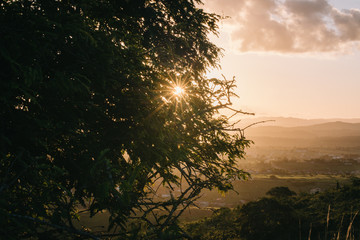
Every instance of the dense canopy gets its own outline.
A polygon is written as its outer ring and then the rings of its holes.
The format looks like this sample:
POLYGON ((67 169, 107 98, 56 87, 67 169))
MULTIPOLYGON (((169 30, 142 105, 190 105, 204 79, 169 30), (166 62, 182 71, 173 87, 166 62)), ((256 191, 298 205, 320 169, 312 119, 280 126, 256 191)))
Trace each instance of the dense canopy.
POLYGON ((236 168, 236 159, 243 156, 248 141, 239 133, 235 134, 228 118, 219 114, 219 109, 230 107, 234 84, 233 80, 205 79, 205 72, 210 67, 216 67, 220 51, 208 38, 208 33, 216 33, 218 16, 204 12, 199 6, 200 1, 144 0, 131 1, 95 0, 5 0, 0 3, 0 88, 2 92, 0 99, 0 234, 10 239, 33 237, 64 238, 64 236, 90 237, 95 238, 101 234, 77 223, 80 213, 88 211, 91 217, 105 210, 109 214, 110 230, 123 236, 136 237, 129 226, 130 216, 141 218, 151 226, 145 233, 149 238, 170 232, 178 214, 194 200, 204 188, 217 188, 223 191, 232 189, 231 180, 247 178, 248 174, 236 168), (178 194, 166 199, 156 198, 157 186, 178 190, 178 194), (161 208, 165 214, 149 222, 147 216, 161 208), (182 90, 181 94, 174 94, 177 86, 182 90))

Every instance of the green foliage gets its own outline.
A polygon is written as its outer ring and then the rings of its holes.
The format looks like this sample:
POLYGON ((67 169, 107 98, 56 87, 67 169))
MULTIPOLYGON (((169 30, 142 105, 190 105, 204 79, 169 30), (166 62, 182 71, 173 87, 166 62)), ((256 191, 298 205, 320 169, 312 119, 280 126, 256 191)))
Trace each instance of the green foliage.
POLYGON ((148 223, 156 237, 178 231, 175 226, 178 210, 188 207, 204 188, 225 191, 232 189, 232 180, 246 178, 248 174, 236 168, 235 159, 243 157, 244 149, 249 143, 241 134, 229 134, 227 130, 232 130, 226 117, 217 115, 220 109, 229 107, 235 81, 207 79, 203 76, 209 66, 217 66, 219 49, 208 40, 207 33, 216 33, 218 16, 206 13, 195 5, 201 1, 142 0, 138 1, 80 0, 5 0, 0 3, 0 88, 2 92, 0 99, 0 207, 1 215, 0 224, 1 234, 10 239, 33 237, 64 238, 68 236, 95 237, 96 233, 89 234, 86 226, 78 230, 73 223, 79 216, 79 209, 90 212, 91 217, 105 210, 110 214, 110 229, 123 236, 130 236, 133 232, 129 227, 129 216, 133 214, 145 221, 155 211, 161 209, 167 213, 148 223), (181 190, 179 195, 166 200, 154 198, 159 183, 170 189, 176 187, 181 190), (186 89, 183 96, 176 96, 171 92, 177 83, 186 89))
POLYGON ((239 235, 245 238, 250 240, 261 239, 294 239, 294 230, 296 230, 296 226, 297 220, 295 216, 294 211, 291 206, 278 200, 274 198, 264 198, 256 202, 251 202, 242 208, 238 217, 238 220, 240 224, 239 235))
POLYGON ((292 191, 287 187, 275 187, 271 189, 265 194, 271 196, 278 198, 283 198, 293 196, 297 194, 293 191, 292 191))
MULTIPOLYGON (((186 224, 185 228, 188 233, 196 239, 241 239, 245 240, 262 239, 277 239, 281 240, 300 239, 313 239, 358 239, 360 232, 359 224, 360 220, 358 214, 360 210, 360 187, 354 181, 353 184, 339 189, 332 189, 325 192, 314 194, 300 194, 296 196, 287 194, 263 198, 257 201, 250 202, 242 206, 232 210, 228 209, 222 209, 211 217, 200 221, 186 224)), ((269 192, 276 192, 280 189, 288 193, 293 191, 282 187, 278 187, 270 190, 269 192)))
POLYGON ((188 224, 186 225, 186 229, 194 239, 212 239, 216 240, 229 239, 237 239, 238 236, 236 224, 236 211, 233 211, 227 208, 221 208, 214 211, 213 215, 209 218, 206 218, 202 220, 188 224))

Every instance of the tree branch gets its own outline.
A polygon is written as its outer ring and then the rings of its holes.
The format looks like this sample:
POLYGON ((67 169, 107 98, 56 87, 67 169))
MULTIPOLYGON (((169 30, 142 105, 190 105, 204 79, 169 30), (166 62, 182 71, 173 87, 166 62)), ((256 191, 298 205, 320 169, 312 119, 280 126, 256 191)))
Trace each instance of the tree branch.
POLYGON ((38 223, 42 224, 58 229, 63 230, 68 232, 90 238, 96 240, 100 240, 100 238, 92 234, 87 232, 81 231, 77 229, 66 226, 59 225, 42 220, 38 219, 33 217, 20 215, 18 214, 14 214, 10 213, 9 216, 13 217, 27 220, 38 223))

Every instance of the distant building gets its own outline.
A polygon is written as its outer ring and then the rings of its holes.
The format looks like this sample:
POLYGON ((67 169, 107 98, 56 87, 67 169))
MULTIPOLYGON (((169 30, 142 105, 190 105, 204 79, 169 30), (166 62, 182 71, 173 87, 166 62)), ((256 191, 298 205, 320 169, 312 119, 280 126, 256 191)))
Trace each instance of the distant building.
POLYGON ((310 190, 310 194, 315 194, 321 192, 321 188, 314 188, 310 190))

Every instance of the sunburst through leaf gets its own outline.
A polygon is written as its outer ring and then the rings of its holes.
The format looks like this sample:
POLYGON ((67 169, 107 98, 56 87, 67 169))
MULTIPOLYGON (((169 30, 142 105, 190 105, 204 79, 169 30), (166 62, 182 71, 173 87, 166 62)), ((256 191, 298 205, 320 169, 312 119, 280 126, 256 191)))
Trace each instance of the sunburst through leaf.
POLYGON ((173 94, 179 96, 183 95, 185 92, 184 88, 183 88, 180 86, 175 86, 174 89, 173 94))

